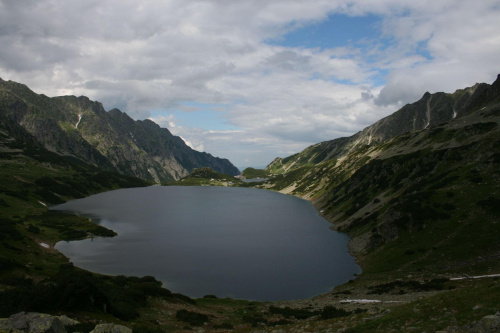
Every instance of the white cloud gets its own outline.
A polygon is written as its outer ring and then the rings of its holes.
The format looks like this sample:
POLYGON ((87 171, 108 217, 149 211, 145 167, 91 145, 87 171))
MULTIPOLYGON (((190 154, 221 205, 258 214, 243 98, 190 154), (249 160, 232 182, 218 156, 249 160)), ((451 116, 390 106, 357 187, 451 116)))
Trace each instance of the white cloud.
POLYGON ((412 5, 408 5, 409 14, 402 16, 391 16, 385 19, 384 32, 394 38, 395 45, 393 54, 398 58, 408 60, 406 64, 387 56, 386 66, 390 71, 387 82, 377 101, 381 104, 390 104, 398 102, 409 102, 421 97, 425 91, 435 92, 440 91, 452 92, 456 89, 472 85, 477 82, 492 82, 498 73, 498 58, 500 54, 500 36, 497 32, 500 27, 500 8, 497 1, 486 0, 481 2, 459 1, 437 1, 429 2, 429 6, 420 6, 418 1, 412 5), (429 54, 429 59, 425 60, 408 61, 415 54, 417 46, 422 48, 429 54))
POLYGON ((195 150, 202 152, 204 151, 204 148, 203 143, 200 143, 194 144, 190 141, 187 140, 181 136, 180 137, 185 143, 188 146, 195 150))
POLYGON ((450 91, 480 82, 492 82, 496 77, 500 55, 500 10, 497 0, 468 1, 464 0, 383 0, 377 1, 347 0, 259 0, 243 1, 221 0, 147 0, 136 2, 113 0, 36 0, 16 1, 0 0, 0 76, 26 84, 36 91, 50 96, 66 94, 85 95, 102 102, 108 110, 116 106, 136 119, 151 118, 197 148, 231 160, 236 164, 264 165, 275 157, 297 152, 312 143, 352 134, 407 103, 420 98, 425 91, 450 91), (278 40, 288 31, 324 20, 334 13, 354 16, 375 15, 379 16, 379 38, 332 49, 318 48, 283 47, 266 43, 270 39, 278 40), (188 103, 211 105, 232 126, 231 130, 198 128, 182 123, 172 115, 173 110, 203 112, 188 103), (165 110, 164 115, 152 114, 152 110, 165 110), (379 86, 380 77, 385 77, 386 85, 379 86))

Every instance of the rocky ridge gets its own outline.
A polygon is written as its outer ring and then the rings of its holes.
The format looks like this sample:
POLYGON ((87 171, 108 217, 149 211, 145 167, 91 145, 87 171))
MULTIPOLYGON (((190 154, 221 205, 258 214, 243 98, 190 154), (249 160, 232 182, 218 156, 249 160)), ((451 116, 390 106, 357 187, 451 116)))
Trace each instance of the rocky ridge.
POLYGON ((38 95, 24 85, 10 81, 0 80, 0 116, 23 127, 48 149, 61 155, 74 157, 101 168, 116 170, 121 173, 157 182, 171 181, 179 179, 198 167, 209 167, 217 171, 233 175, 239 174, 239 170, 226 159, 218 158, 206 153, 196 151, 187 146, 181 138, 173 135, 166 128, 162 128, 150 120, 135 121, 126 114, 117 109, 106 112, 101 103, 90 100, 86 97, 64 96, 50 98, 44 95, 38 95))
POLYGON ((431 128, 460 117, 465 116, 492 101, 500 99, 500 74, 496 81, 491 85, 484 83, 478 83, 471 87, 458 90, 451 94, 440 92, 432 94, 426 92, 419 101, 406 105, 399 110, 357 133, 350 137, 344 137, 316 144, 306 148, 301 152, 285 158, 276 158, 266 167, 266 171, 278 174, 286 173, 304 166, 315 165, 335 159, 341 162, 351 152, 366 146, 374 146, 402 134, 431 128))

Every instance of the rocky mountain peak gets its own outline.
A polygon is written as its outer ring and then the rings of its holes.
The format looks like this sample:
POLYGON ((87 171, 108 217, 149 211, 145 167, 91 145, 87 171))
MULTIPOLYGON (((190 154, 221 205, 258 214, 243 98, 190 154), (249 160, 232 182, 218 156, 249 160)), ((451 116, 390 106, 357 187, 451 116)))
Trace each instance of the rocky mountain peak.
POLYGON ((158 182, 170 181, 179 179, 198 167, 209 167, 217 171, 233 175, 239 174, 239 170, 226 159, 217 158, 209 154, 196 151, 187 146, 182 139, 174 136, 166 129, 149 120, 136 121, 125 113, 117 109, 106 112, 102 104, 85 96, 63 96, 50 98, 36 93, 20 83, 0 81, 0 116, 23 127, 48 149, 59 154, 74 157, 96 166, 116 170, 124 174, 158 182))
POLYGON ((498 77, 496 81, 491 85, 484 83, 479 83, 467 88, 458 90, 451 94, 441 92, 433 93, 426 92, 420 100, 404 106, 392 114, 376 122, 350 137, 337 139, 316 144, 307 148, 300 153, 281 159, 274 160, 266 169, 271 172, 282 173, 313 163, 319 163, 334 159, 342 159, 351 152, 362 147, 381 143, 402 134, 432 128, 469 114, 481 108, 487 103, 494 101, 500 101, 500 81, 498 77))

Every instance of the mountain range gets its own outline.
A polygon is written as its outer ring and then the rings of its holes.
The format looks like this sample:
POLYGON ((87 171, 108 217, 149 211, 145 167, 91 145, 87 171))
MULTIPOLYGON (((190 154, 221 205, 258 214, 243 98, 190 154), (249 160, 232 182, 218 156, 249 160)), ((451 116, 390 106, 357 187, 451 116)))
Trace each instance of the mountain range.
POLYGON ((365 146, 375 146, 387 140, 402 134, 422 130, 444 124, 456 118, 461 118, 474 112, 486 105, 499 100, 500 96, 500 80, 498 79, 491 85, 484 83, 478 83, 471 87, 460 89, 451 94, 440 92, 432 94, 426 92, 420 100, 414 103, 406 105, 399 110, 350 137, 344 137, 312 145, 301 152, 285 158, 277 158, 267 166, 265 170, 280 174, 303 166, 318 164, 329 160, 345 158, 350 152, 365 146))
POLYGON ((72 312, 91 322, 103 316, 125 320, 146 332, 184 331, 187 324, 209 330, 231 329, 235 332, 273 330, 285 331, 395 332, 495 332, 482 326, 499 324, 498 307, 500 259, 500 76, 493 84, 482 83, 451 93, 425 93, 420 100, 406 106, 352 136, 318 143, 294 155, 273 160, 264 170, 247 169, 242 176, 269 178, 259 182, 245 183, 227 179, 239 172, 229 161, 194 151, 167 130, 148 120, 136 121, 117 109, 105 111, 102 105, 85 97, 65 96, 52 98, 36 94, 22 84, 0 80, 0 241, 0 315, 7 316, 20 311, 72 312), (165 290, 155 278, 114 277, 92 274, 74 267, 52 247, 57 241, 115 234, 80 217, 52 212, 46 206, 112 189, 150 185, 159 182, 180 185, 254 186, 297 196, 310 200, 335 229, 350 236, 349 249, 364 271, 359 276, 327 293, 310 299, 270 304, 218 298, 213 294, 197 301, 165 290))
POLYGON ((36 94, 23 84, 0 79, 0 116, 19 125, 49 150, 61 155, 74 157, 98 167, 117 171, 123 174, 129 175, 159 183, 177 180, 187 175, 196 168, 207 167, 222 173, 236 175, 240 172, 229 160, 215 157, 210 154, 193 150, 179 137, 172 135, 166 128, 162 128, 149 119, 136 121, 116 108, 106 112, 101 103, 90 100, 86 97, 64 96, 50 98, 44 95, 36 94))

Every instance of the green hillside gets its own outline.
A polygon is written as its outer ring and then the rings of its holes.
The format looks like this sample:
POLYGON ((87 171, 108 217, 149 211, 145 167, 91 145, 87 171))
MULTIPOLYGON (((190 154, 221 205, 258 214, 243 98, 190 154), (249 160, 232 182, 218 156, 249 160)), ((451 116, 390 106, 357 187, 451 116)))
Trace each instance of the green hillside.
POLYGON ((167 185, 197 186, 236 186, 245 185, 242 181, 230 175, 217 172, 209 168, 198 168, 193 170, 190 174, 176 182, 167 185))
POLYGON ((257 169, 249 167, 244 170, 243 170, 241 174, 244 178, 249 179, 266 178, 270 177, 270 173, 268 171, 261 169, 257 169))

